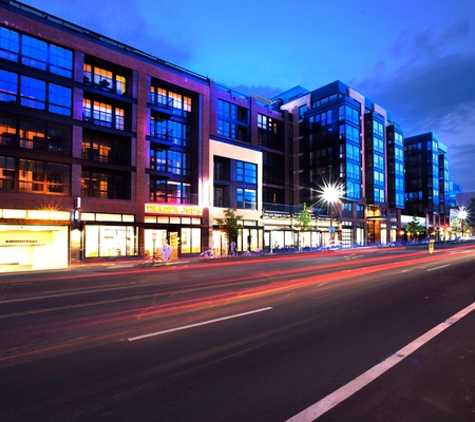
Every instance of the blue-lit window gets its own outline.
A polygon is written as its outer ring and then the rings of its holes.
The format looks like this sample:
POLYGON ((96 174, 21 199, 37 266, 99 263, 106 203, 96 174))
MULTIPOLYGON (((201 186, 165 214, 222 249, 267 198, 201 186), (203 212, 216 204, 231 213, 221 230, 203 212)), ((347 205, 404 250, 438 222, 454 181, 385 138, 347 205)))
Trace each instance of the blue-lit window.
POLYGON ((14 73, 8 72, 0 69, 0 101, 5 102, 15 102, 17 97, 18 89, 18 76, 14 73))
POLYGON ((347 140, 354 142, 354 143, 359 145, 360 141, 360 133, 359 129, 349 125, 346 125, 346 136, 347 140))
POLYGON ((3 27, 0 27, 0 58, 1 58, 17 62, 18 61, 20 36, 16 31, 13 31, 3 27))
POLYGON ((381 137, 385 136, 384 135, 384 128, 383 124, 375 120, 373 120, 373 133, 381 137))
POLYGON ((236 164, 236 180, 242 182, 252 184, 257 184, 257 165, 252 163, 237 161, 236 164))
POLYGON ((73 55, 72 51, 27 35, 19 33, 15 31, 0 27, 0 58, 18 62, 24 65, 63 76, 68 78, 72 78, 73 60, 73 55))
POLYGON ((347 158, 355 161, 359 163, 360 161, 360 149, 356 146, 349 143, 348 142, 346 146, 347 150, 347 158))
POLYGON ((373 147, 374 151, 381 152, 379 153, 384 153, 384 141, 381 139, 375 136, 373 138, 373 147))
POLYGON ((374 182, 375 186, 384 187, 385 183, 384 177, 384 173, 379 171, 374 171, 374 182))
POLYGON ((257 209, 257 194, 256 190, 248 189, 236 188, 236 204, 238 208, 247 209, 257 209))
POLYGON ((72 51, 66 49, 52 44, 50 46, 50 72, 59 75, 70 78, 72 77, 73 59, 73 55, 72 51))
POLYGON ((51 112, 68 116, 71 115, 71 111, 72 95, 71 89, 56 84, 50 83, 48 96, 49 100, 49 111, 51 112))
POLYGON ((385 166, 385 164, 384 157, 380 155, 375 154, 374 157, 374 168, 381 170, 384 170, 385 166))
POLYGON ((353 123, 354 124, 359 128, 360 126, 360 115, 359 110, 353 109, 352 107, 346 106, 346 120, 353 123))
POLYGON ((22 106, 43 110, 45 109, 46 97, 46 82, 36 79, 25 76, 21 76, 20 98, 20 102, 22 106))
POLYGON ((384 189, 375 188, 374 191, 374 202, 376 203, 380 203, 380 204, 385 202, 385 198, 384 189))
POLYGON ((350 162, 348 163, 347 164, 347 176, 352 179, 359 180, 360 178, 360 166, 350 162))
POLYGON ((48 44, 45 42, 35 38, 26 35, 22 35, 22 64, 42 70, 46 70, 48 61, 48 44))
POLYGON ((218 119, 218 135, 224 136, 226 137, 230 137, 230 122, 222 120, 223 119, 218 119))
POLYGON ((361 185, 358 183, 353 182, 349 180, 348 180, 346 184, 346 194, 347 198, 352 199, 360 199, 361 197, 361 185))

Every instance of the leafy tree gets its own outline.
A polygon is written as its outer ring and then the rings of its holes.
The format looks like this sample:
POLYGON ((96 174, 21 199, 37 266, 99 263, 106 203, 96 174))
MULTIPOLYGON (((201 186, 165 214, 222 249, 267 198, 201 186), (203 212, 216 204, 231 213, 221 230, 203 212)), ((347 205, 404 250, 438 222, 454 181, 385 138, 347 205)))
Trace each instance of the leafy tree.
POLYGON ((297 221, 296 225, 297 229, 301 232, 305 232, 310 230, 311 226, 310 224, 312 220, 312 218, 306 205, 306 203, 304 203, 302 208, 299 212, 297 216, 297 221))
POLYGON ((236 214, 237 209, 228 208, 224 210, 224 214, 225 218, 221 219, 217 219, 218 224, 219 228, 225 232, 227 236, 229 243, 233 241, 237 241, 239 231, 242 227, 241 221, 244 216, 236 214))
POLYGON ((408 223, 406 227, 406 231, 409 235, 413 235, 417 236, 416 239, 418 239, 420 234, 424 232, 424 228, 420 223, 418 218, 414 215, 412 220, 408 223))

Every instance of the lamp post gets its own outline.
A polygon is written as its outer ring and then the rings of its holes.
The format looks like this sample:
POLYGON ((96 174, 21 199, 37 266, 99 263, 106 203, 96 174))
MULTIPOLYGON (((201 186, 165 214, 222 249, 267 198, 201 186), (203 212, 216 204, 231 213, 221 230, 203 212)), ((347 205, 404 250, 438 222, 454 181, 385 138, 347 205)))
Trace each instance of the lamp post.
POLYGON ((333 226, 333 208, 335 203, 339 202, 342 193, 341 186, 329 185, 322 188, 323 196, 322 194, 323 200, 330 208, 330 224, 329 228, 330 236, 330 246, 334 246, 334 241, 335 229, 333 226))
POLYGON ((157 234, 156 232, 152 232, 152 244, 153 246, 152 257, 155 257, 156 253, 156 246, 155 248, 157 238, 157 234))
POLYGON ((466 210, 465 209, 461 209, 458 214, 458 218, 461 224, 461 236, 463 239, 464 235, 464 222, 467 217, 468 214, 466 210))

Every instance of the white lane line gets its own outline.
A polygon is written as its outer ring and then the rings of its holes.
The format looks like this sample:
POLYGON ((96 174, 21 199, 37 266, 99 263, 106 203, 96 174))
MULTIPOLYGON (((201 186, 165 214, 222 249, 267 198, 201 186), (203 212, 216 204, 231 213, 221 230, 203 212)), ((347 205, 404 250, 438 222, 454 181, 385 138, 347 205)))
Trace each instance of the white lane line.
POLYGON ((228 316, 198 323, 170 329, 152 333, 140 336, 128 338, 129 343, 130 342, 152 337, 161 335, 173 332, 187 329, 219 322, 227 320, 241 317, 257 313, 273 309, 272 307, 266 307, 268 308, 263 308, 238 314, 228 316))
POLYGON ((432 329, 427 332, 379 364, 370 369, 345 385, 291 418, 286 422, 309 422, 313 421, 354 394, 373 381, 425 344, 456 322, 463 318, 475 309, 475 302, 432 329))
POLYGON ((451 264, 446 264, 448 265, 445 265, 438 267, 428 269, 427 271, 431 271, 447 267, 451 266, 449 265, 451 264))

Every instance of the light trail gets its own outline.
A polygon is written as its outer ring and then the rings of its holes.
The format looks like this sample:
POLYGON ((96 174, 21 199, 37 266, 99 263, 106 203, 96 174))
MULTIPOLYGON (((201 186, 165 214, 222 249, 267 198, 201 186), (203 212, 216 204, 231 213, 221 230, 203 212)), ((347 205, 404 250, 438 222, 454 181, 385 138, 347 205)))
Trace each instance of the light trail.
MULTIPOLYGON (((406 269, 408 265, 406 259, 394 262, 381 263, 375 267, 356 268, 356 265, 348 265, 346 270, 330 273, 311 274, 303 277, 305 273, 321 269, 322 265, 298 270, 274 271, 251 276, 235 278, 225 282, 217 281, 182 287, 182 289, 151 295, 145 295, 73 305, 1 315, 2 319, 34 314, 76 309, 85 307, 146 299, 151 300, 161 297, 199 291, 203 288, 226 287, 235 287, 232 291, 204 295, 190 299, 173 301, 145 307, 129 309, 117 312, 67 320, 62 318, 61 322, 20 330, 16 329, 8 340, 21 339, 22 345, 30 337, 35 336, 42 339, 41 344, 32 344, 28 346, 36 350, 21 352, 22 346, 14 347, 0 352, 0 362, 56 350, 65 350, 69 347, 76 347, 90 345, 105 341, 119 341, 125 337, 138 337, 131 334, 146 329, 145 334, 170 329, 171 321, 166 321, 161 318, 175 316, 183 319, 185 314, 196 311, 210 310, 215 307, 214 313, 219 314, 219 306, 235 305, 262 297, 268 306, 272 296, 287 291, 295 291, 299 289, 312 287, 319 296, 326 295, 334 289, 344 287, 355 283, 356 277, 371 273, 402 268, 406 269), (267 284, 243 288, 242 283, 254 282, 263 277, 268 278, 293 277, 290 279, 277 281, 267 284), (58 344, 44 347, 45 338, 58 344), (10 353, 15 349, 19 351, 7 356, 1 356, 2 353, 10 353), (137 323, 148 324, 140 328, 137 323), (104 331, 112 332, 103 336, 104 331)), ((426 255, 411 261, 410 265, 418 265, 438 259, 426 255)), ((324 268, 332 268, 342 263, 325 265, 324 268)))

